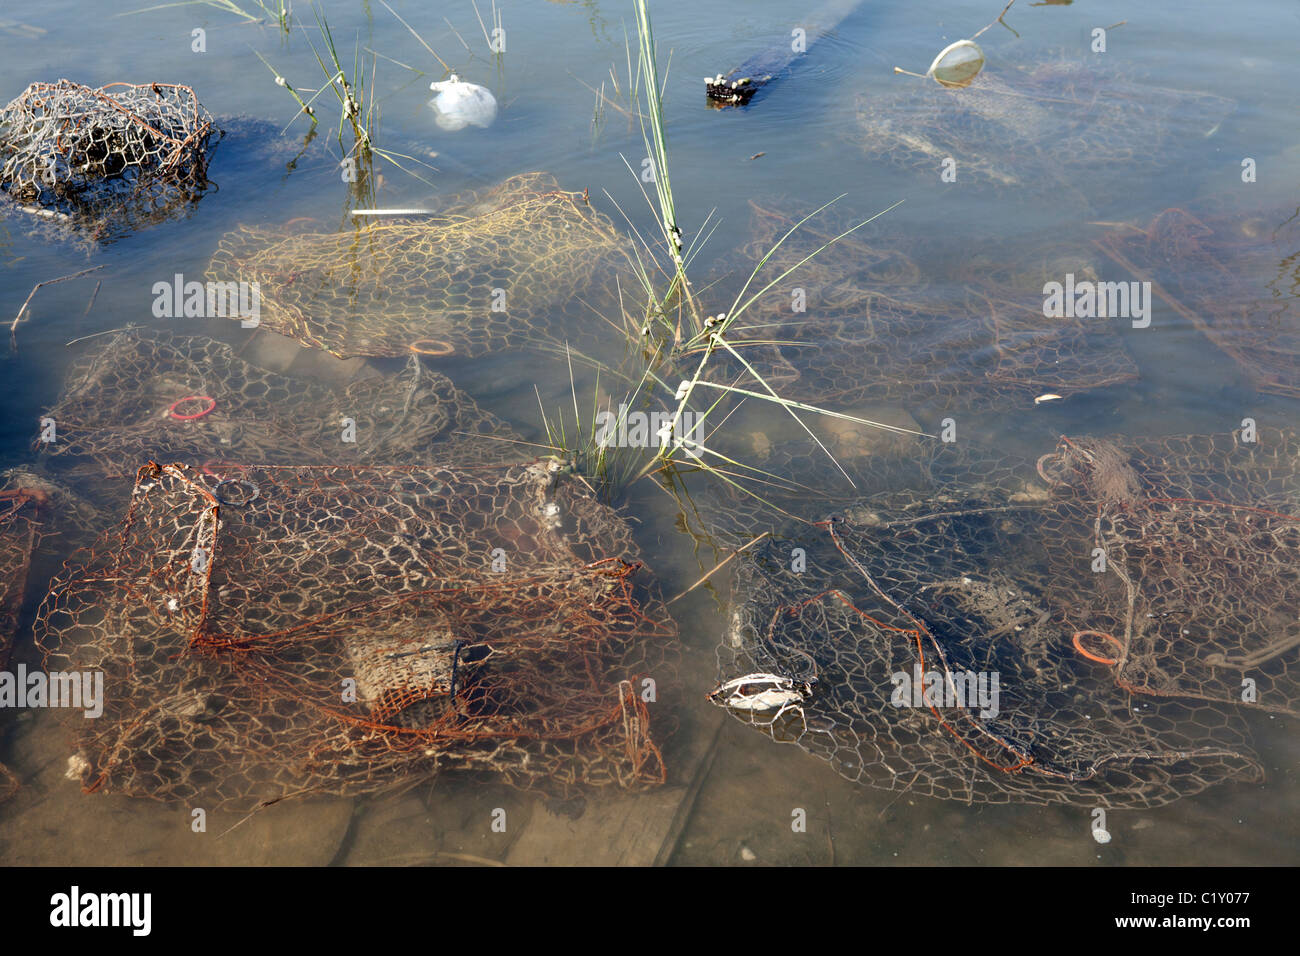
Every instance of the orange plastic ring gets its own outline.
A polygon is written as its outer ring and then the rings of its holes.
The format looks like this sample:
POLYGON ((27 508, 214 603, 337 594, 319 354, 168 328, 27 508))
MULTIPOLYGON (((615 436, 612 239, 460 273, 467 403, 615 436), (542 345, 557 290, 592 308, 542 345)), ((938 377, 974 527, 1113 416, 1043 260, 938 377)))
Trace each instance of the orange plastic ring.
POLYGON ((1090 660, 1107 665, 1114 665, 1119 663, 1119 657, 1107 658, 1099 656, 1085 649, 1081 642, 1081 638, 1088 636, 1103 638, 1114 645, 1118 653, 1123 653, 1123 647, 1120 641, 1111 634, 1093 630, 1082 630, 1074 633, 1072 640, 1074 647, 1081 655, 1090 660))
POLYGON ((421 339, 409 344, 409 349, 417 354, 433 356, 445 356, 453 354, 455 350, 454 345, 441 340, 421 339))
POLYGON ((177 400, 169 406, 168 411, 173 418, 179 420, 192 420, 200 418, 213 411, 217 405, 216 399, 205 395, 190 395, 177 400), (185 415, 177 413, 176 409, 179 405, 191 401, 203 401, 209 403, 206 407, 195 413, 185 415))

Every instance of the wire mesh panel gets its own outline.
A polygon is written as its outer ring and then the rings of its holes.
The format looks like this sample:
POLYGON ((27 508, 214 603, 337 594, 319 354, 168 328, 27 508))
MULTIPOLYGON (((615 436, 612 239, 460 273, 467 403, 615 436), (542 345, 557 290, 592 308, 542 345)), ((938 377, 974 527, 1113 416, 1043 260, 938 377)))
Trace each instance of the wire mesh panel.
POLYGON ((1226 780, 1258 781, 1263 769, 1248 749, 1243 714, 1253 708, 1294 714, 1300 706, 1300 489, 1296 485, 1297 445, 1290 433, 1268 432, 1249 444, 1227 435, 1123 443, 1068 437, 1033 466, 991 453, 967 473, 951 473, 947 490, 895 491, 859 501, 793 537, 757 547, 740 574, 732 623, 720 649, 719 686, 712 698, 781 741, 793 741, 864 784, 969 801, 1055 803, 1116 807, 1152 807, 1226 780))
POLYGON ((632 291, 629 253, 608 219, 590 207, 583 194, 563 192, 549 174, 531 173, 512 177, 492 188, 447 198, 436 215, 371 222, 350 231, 317 234, 244 226, 225 236, 207 272, 211 280, 258 282, 264 327, 341 356, 474 355, 524 344, 554 343, 548 332, 555 311, 571 302, 598 294, 603 307, 617 308, 616 275, 625 272, 624 290, 632 291))
POLYGON ((445 769, 493 771, 515 785, 561 792, 573 787, 611 785, 637 790, 663 782, 665 769, 651 731, 646 679, 667 685, 673 627, 661 604, 641 590, 625 523, 549 462, 481 470, 229 466, 213 476, 180 466, 148 465, 139 472, 130 509, 121 527, 69 563, 39 612, 38 633, 48 667, 104 670, 107 708, 102 718, 77 727, 85 786, 230 808, 248 808, 297 793, 364 793, 403 785, 445 769))
POLYGON ((0 112, 0 188, 17 204, 42 215, 68 221, 94 238, 107 238, 180 214, 206 191, 208 162, 221 133, 190 87, 158 83, 141 84, 113 83, 97 89, 63 79, 53 83, 34 83, 0 112))

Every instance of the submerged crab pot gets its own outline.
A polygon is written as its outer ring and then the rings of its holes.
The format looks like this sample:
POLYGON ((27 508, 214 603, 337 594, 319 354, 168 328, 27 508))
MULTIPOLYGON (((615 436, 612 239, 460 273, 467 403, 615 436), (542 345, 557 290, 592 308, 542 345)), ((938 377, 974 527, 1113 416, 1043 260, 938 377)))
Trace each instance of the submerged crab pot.
POLYGON ((1176 161, 1179 145, 1211 134, 1235 105, 1228 99, 1204 92, 1170 90, 1128 81, 1096 57, 1086 61, 1054 60, 1025 66, 989 65, 966 87, 950 88, 928 80, 892 77, 857 98, 859 129, 853 136, 870 157, 934 177, 949 159, 955 161, 957 182, 1023 189, 1033 192, 1086 190, 1088 174, 1121 167, 1126 174, 1176 161))
POLYGON ((64 80, 53 83, 34 83, 0 111, 0 189, 13 201, 68 219, 97 238, 110 238, 130 229, 175 216, 200 197, 208 186, 206 177, 209 160, 221 133, 190 87, 158 83, 135 85, 116 82, 97 89, 64 80))
POLYGON ((1033 463, 967 450, 965 468, 951 461, 934 486, 876 495, 823 518, 816 534, 799 533, 807 568, 791 570, 787 543, 747 551, 739 578, 733 624, 719 649, 721 682, 714 700, 780 741, 792 742, 831 763, 844 776, 867 785, 972 802, 1014 802, 1131 808, 1156 806, 1228 781, 1258 782, 1264 769, 1249 749, 1246 712, 1260 710, 1293 715, 1300 710, 1300 652, 1279 623, 1300 613, 1294 568, 1300 560, 1300 488, 1295 479, 1297 440, 1293 433, 1271 432, 1247 447, 1230 436, 1196 436, 1136 442, 1067 439, 1033 463), (1243 700, 1242 686, 1257 688, 1257 697, 1243 700))
POLYGON ((239 809, 298 793, 354 794, 380 791, 448 769, 493 772, 512 784, 560 792, 589 785, 641 789, 663 783, 665 772, 647 706, 636 693, 644 676, 669 689, 672 624, 633 560, 626 524, 549 462, 493 469, 222 466, 224 477, 176 465, 143 467, 124 523, 79 557, 51 590, 36 625, 48 667, 103 669, 108 709, 92 728, 78 725, 80 762, 86 787, 239 809), (221 504, 218 488, 236 479, 239 503, 221 504))
POLYGON ((620 272, 624 289, 634 288, 628 249, 609 219, 589 206, 583 194, 562 192, 549 174, 531 173, 510 178, 494 187, 447 198, 432 216, 368 223, 360 232, 317 233, 242 227, 225 236, 207 271, 209 280, 257 282, 261 292, 261 327, 342 357, 425 355, 467 357, 520 346, 563 347, 550 333, 556 312, 580 299, 595 308, 616 307, 620 272))
MULTIPOLYGON (((952 265, 975 258, 966 239, 921 242, 873 236, 866 230, 836 239, 857 223, 824 214, 804 223, 789 238, 783 238, 801 217, 753 202, 753 240, 741 251, 744 261, 765 258, 774 276, 791 269, 805 295, 803 312, 791 313, 788 289, 774 289, 757 300, 754 319, 738 321, 728 338, 758 375, 753 377, 738 361, 729 366, 745 388, 761 391, 760 378, 784 397, 847 413, 864 403, 898 404, 912 411, 928 405, 965 410, 1028 405, 1043 392, 1067 396, 1135 381, 1138 373, 1114 322, 1079 315, 1043 320, 1043 281, 1065 279, 1064 271, 1087 276, 1103 256, 1085 243, 1064 243, 1054 237, 1032 236, 1023 246, 1027 259, 1051 264, 1050 270, 1028 270, 1022 275, 983 261, 977 269, 952 265)), ((1021 261, 1000 245, 998 255, 1021 261)))
POLYGON ((1118 267, 1160 289, 1165 302, 1238 364, 1244 377, 1261 391, 1300 399, 1300 307, 1296 294, 1295 254, 1300 238, 1294 207, 1256 209, 1229 215, 1208 210, 1198 216, 1178 207, 1164 211, 1148 222, 1114 228, 1097 243, 1118 267))

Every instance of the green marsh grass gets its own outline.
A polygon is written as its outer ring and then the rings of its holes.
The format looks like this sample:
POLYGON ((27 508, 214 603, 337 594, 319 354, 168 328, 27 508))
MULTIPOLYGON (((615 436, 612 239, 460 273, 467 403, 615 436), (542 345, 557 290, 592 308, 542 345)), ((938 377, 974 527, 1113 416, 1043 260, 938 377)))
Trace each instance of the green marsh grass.
MULTIPOLYGON (((744 349, 758 345, 782 344, 777 339, 753 337, 764 324, 746 324, 758 300, 831 245, 899 205, 895 203, 830 240, 775 277, 767 267, 773 255, 807 222, 843 197, 824 204, 781 236, 756 264, 727 310, 710 315, 699 300, 708 290, 695 291, 688 274, 692 261, 717 227, 710 212, 691 241, 685 243, 672 186, 663 96, 665 77, 660 71, 648 0, 633 0, 636 17, 638 54, 636 76, 628 85, 635 99, 647 156, 653 168, 653 199, 642 185, 642 194, 655 216, 659 233, 653 242, 639 231, 625 211, 618 209, 634 233, 633 256, 645 306, 642 314, 624 308, 621 323, 614 323, 646 363, 639 388, 666 400, 671 413, 671 434, 677 435, 688 411, 703 429, 705 440, 693 444, 689 462, 679 441, 656 446, 635 477, 669 473, 680 467, 701 471, 744 492, 757 495, 751 486, 790 485, 786 480, 716 450, 712 440, 741 402, 762 401, 788 414, 852 484, 848 474, 805 421, 805 415, 825 416, 868 427, 916 435, 920 433, 782 397, 745 358, 744 349), (714 381, 719 358, 725 357, 745 371, 735 381, 714 381)), ((625 164, 640 183, 636 168, 624 157, 625 164)), ((597 118, 605 97, 598 93, 597 118)))

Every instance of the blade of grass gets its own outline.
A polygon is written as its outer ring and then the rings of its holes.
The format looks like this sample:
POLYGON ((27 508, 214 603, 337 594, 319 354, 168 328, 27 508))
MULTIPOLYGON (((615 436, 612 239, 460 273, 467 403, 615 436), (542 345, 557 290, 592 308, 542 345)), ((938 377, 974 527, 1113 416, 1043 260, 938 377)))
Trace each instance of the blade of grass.
POLYGON ((447 73, 453 72, 448 65, 418 33, 384 0, 380 0, 381 4, 396 18, 439 63, 447 73))

